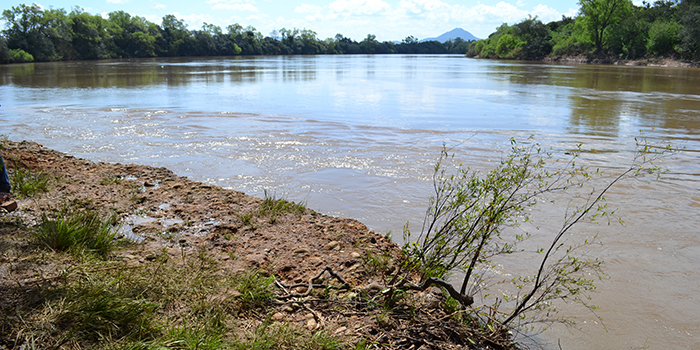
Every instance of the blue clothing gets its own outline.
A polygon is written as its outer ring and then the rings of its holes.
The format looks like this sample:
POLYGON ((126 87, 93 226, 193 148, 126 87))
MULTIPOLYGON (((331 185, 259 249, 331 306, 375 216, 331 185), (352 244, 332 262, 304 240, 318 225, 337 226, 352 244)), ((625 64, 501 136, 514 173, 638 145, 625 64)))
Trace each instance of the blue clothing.
POLYGON ((0 158, 1 169, 0 174, 0 192, 9 193, 11 192, 11 187, 9 179, 4 162, 4 161, 1 155, 0 158))

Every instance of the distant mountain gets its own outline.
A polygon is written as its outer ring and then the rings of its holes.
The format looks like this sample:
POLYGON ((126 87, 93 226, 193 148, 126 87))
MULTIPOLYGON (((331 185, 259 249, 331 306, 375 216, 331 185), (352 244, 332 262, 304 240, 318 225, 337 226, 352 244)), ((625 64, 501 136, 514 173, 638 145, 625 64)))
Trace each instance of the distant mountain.
POLYGON ((456 28, 452 30, 441 35, 436 38, 427 38, 420 40, 420 42, 437 40, 436 41, 443 43, 449 40, 453 40, 459 37, 466 41, 475 40, 480 40, 469 32, 461 28, 456 28))

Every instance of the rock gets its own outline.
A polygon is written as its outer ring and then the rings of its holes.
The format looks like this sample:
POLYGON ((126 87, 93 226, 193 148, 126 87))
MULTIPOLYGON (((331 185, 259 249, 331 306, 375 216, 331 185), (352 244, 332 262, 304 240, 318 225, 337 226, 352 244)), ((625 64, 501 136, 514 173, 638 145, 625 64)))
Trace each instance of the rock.
POLYGON ((332 250, 338 248, 340 244, 338 241, 332 241, 325 245, 325 249, 328 250, 332 250))
POLYGON ((357 252, 353 251, 350 255, 352 258, 357 259, 361 258, 361 254, 357 252))
POLYGON ((377 283, 375 282, 373 282, 366 286, 367 287, 362 288, 367 294, 372 295, 378 294, 378 293, 382 291, 383 287, 377 283))
POLYGON ((279 312, 276 312, 272 317, 273 320, 278 321, 283 321, 286 317, 283 313, 279 312))
POLYGON ((147 180, 144 182, 144 186, 147 187, 152 187, 156 186, 156 185, 155 181, 151 180, 147 180))
POLYGON ((7 201, 2 203, 0 206, 0 207, 8 212, 12 212, 17 209, 18 206, 16 201, 12 200, 11 201, 7 201))
POLYGON ((310 330, 312 330, 316 328, 317 326, 317 322, 314 320, 316 319, 310 318, 312 319, 307 319, 306 324, 306 328, 310 330))
POLYGON ((304 254, 308 253, 308 249, 302 248, 298 248, 292 252, 296 255, 297 254, 304 254))
POLYGON ((309 264, 313 264, 314 266, 318 266, 322 264, 323 264, 324 260, 319 257, 311 257, 306 260, 309 264))

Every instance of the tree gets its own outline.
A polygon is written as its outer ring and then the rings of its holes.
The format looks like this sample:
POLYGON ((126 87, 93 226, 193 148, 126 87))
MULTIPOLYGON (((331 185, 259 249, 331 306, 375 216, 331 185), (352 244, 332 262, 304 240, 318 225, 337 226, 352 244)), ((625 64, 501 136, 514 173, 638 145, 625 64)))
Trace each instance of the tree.
POLYGON ((686 12, 682 15, 681 22, 683 26, 679 33, 680 45, 679 43, 681 54, 685 57, 695 59, 700 58, 700 5, 693 6, 689 6, 686 12))
POLYGON ((67 24, 67 17, 65 11, 52 9, 44 11, 36 4, 30 5, 23 4, 3 11, 2 17, 7 23, 7 28, 4 32, 7 38, 7 44, 9 49, 21 50, 33 56, 35 60, 42 61, 59 60, 65 58, 70 58, 70 29, 67 24))
POLYGON ((78 59, 92 59, 109 58, 111 54, 108 49, 111 45, 111 38, 107 32, 107 21, 98 15, 91 15, 83 10, 81 7, 77 7, 69 14, 69 22, 72 32, 71 43, 72 47, 76 54, 78 59))
POLYGON ((366 38, 362 40, 359 44, 362 51, 362 53, 369 54, 374 54, 376 49, 379 44, 380 43, 376 40, 376 36, 372 34, 368 34, 366 38))
POLYGON ((5 40, 1 35, 0 38, 0 64, 8 63, 11 61, 11 57, 9 48, 8 48, 5 40))
POLYGON ((632 6, 631 0, 580 0, 580 14, 583 18, 595 45, 597 53, 602 53, 604 36, 606 29, 610 26, 619 22, 630 13, 632 6))
POLYGON ((114 41, 115 45, 114 51, 118 57, 151 57, 155 56, 155 48, 156 38, 161 36, 157 26, 142 17, 136 16, 133 17, 129 14, 123 11, 117 11, 109 13, 109 21, 108 30, 114 41))
POLYGON ((536 251, 541 255, 537 271, 531 275, 513 279, 517 292, 513 295, 504 294, 502 301, 511 307, 510 311, 499 310, 500 301, 489 307, 488 326, 505 327, 532 311, 542 311, 540 321, 551 321, 549 313, 553 300, 577 301, 587 307, 587 293, 595 289, 593 276, 602 276, 601 261, 586 254, 577 255, 578 249, 590 245, 590 238, 581 237, 577 243, 572 230, 578 223, 597 220, 601 218, 614 219, 614 212, 609 211, 604 203, 604 195, 615 185, 625 178, 659 172, 654 160, 671 150, 670 145, 655 147, 635 139, 637 146, 633 159, 627 167, 601 187, 594 180, 604 176, 600 171, 592 172, 578 164, 581 144, 577 151, 567 152, 572 158, 562 159, 559 167, 551 166, 552 155, 544 151, 536 144, 521 147, 513 139, 511 151, 495 169, 483 175, 453 162, 453 156, 445 148, 434 169, 433 192, 419 235, 414 238, 407 223, 404 229, 405 244, 402 249, 400 268, 395 271, 384 295, 391 299, 397 291, 422 290, 434 285, 444 288, 453 299, 469 311, 477 291, 483 288, 483 275, 498 262, 491 261, 497 256, 515 252, 518 242, 528 238, 530 233, 516 234, 511 239, 503 236, 506 228, 517 227, 530 220, 530 209, 541 201, 552 202, 552 193, 569 194, 569 205, 561 228, 552 234, 550 243, 536 251), (456 269, 463 273, 461 286, 456 288, 446 280, 456 269))
POLYGON ((187 26, 183 20, 179 20, 173 14, 168 14, 163 17, 161 25, 162 35, 164 43, 163 54, 169 56, 181 56, 192 55, 194 50, 194 39, 191 32, 187 28, 187 26))
POLYGON ((522 41, 524 42, 520 47, 519 57, 526 59, 536 59, 541 58, 551 53, 552 48, 552 44, 550 43, 551 37, 548 27, 535 17, 528 17, 528 18, 513 26, 513 34, 522 41))

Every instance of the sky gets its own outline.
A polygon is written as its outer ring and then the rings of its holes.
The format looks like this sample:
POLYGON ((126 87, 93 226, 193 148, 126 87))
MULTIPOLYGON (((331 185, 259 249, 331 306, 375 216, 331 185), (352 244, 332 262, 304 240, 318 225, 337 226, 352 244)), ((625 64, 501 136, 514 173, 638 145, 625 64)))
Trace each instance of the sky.
MULTIPOLYGON (((226 32, 226 25, 237 23, 244 27, 251 25, 267 37, 273 30, 297 28, 314 30, 321 39, 332 37, 339 33, 358 41, 373 33, 379 41, 401 40, 411 35, 419 39, 437 36, 455 28, 463 28, 479 38, 485 38, 503 23, 514 24, 531 15, 545 22, 561 19, 562 15, 575 16, 579 8, 577 0, 495 0, 491 1, 453 0, 212 0, 93 0, 80 2, 80 0, 34 0, 37 4, 45 8, 62 8, 69 12, 77 5, 92 14, 100 14, 106 17, 109 12, 122 10, 132 15, 144 17, 150 21, 159 24, 167 13, 185 21, 189 29, 200 29, 204 22, 219 26, 226 32)), ((0 0, 0 9, 4 10, 31 1, 17 2, 10 0, 0 0)), ((1 29, 5 29, 5 23, 0 20, 1 29)))

